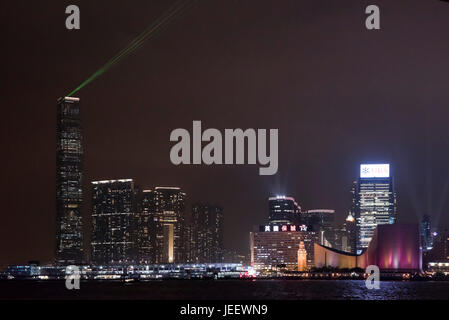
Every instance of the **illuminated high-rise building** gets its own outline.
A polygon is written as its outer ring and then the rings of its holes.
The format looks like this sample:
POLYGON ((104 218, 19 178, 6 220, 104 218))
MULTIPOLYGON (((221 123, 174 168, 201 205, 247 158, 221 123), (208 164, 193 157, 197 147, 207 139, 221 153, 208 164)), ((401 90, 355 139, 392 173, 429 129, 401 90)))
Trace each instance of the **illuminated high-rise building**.
POLYGON ((146 264, 150 263, 154 263, 156 251, 156 229, 157 223, 155 220, 155 193, 151 190, 144 190, 138 193, 136 219, 136 250, 138 262, 146 264))
POLYGON ((58 99, 57 108, 57 145, 56 168, 56 213, 57 219, 56 228, 56 250, 55 259, 57 264, 77 264, 83 262, 83 228, 81 211, 83 199, 82 184, 83 162, 83 140, 79 99, 71 97, 67 97, 58 99))
POLYGON ((136 230, 135 234, 136 246, 136 257, 138 262, 148 264, 182 263, 189 260, 189 256, 187 250, 187 239, 189 236, 189 230, 186 225, 185 216, 185 200, 186 194, 182 192, 180 188, 174 187, 157 187, 153 190, 145 190, 136 192, 136 230))
POLYGON ((92 262, 97 265, 112 264, 126 264, 134 261, 135 257, 135 222, 136 214, 134 181, 131 179, 96 181, 92 182, 92 229, 91 250, 92 262))
POLYGON ((185 202, 186 194, 176 187, 156 187, 154 191, 154 210, 152 223, 154 223, 152 229, 154 233, 154 263, 179 263, 184 262, 186 258, 185 245, 185 202))
POLYGON ((223 209, 219 206, 197 203, 192 206, 192 214, 190 227, 191 229, 191 240, 190 257, 192 262, 205 263, 218 263, 223 262, 224 257, 223 238, 223 209))
POLYGON ((293 197, 279 196, 274 197, 269 197, 269 224, 293 224, 298 223, 301 209, 293 197))
POLYGON ((428 215, 424 215, 420 223, 420 231, 421 245, 424 252, 431 250, 433 245, 433 239, 431 229, 431 223, 430 216, 428 215))
POLYGON ((362 164, 360 167, 360 176, 356 184, 354 184, 353 195, 354 196, 353 203, 354 216, 356 220, 357 234, 357 253, 368 247, 377 226, 385 224, 393 224, 396 219, 396 196, 392 177, 389 164, 362 164))

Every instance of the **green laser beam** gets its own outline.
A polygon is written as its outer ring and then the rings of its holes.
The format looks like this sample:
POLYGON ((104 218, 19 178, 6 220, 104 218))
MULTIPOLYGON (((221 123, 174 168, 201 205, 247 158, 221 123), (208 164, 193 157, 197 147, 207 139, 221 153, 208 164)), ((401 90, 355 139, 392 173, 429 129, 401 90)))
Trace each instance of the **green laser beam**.
POLYGON ((107 63, 93 74, 85 81, 70 93, 69 96, 74 94, 93 81, 104 73, 110 68, 132 52, 136 49, 141 46, 142 43, 146 41, 153 32, 164 23, 168 21, 167 19, 177 14, 183 7, 188 1, 181 3, 181 1, 178 1, 163 15, 154 22, 147 30, 142 33, 136 38, 126 47, 107 63), (173 10, 179 2, 181 5, 173 10), (169 11, 174 10, 171 12, 169 11))
POLYGON ((147 41, 154 38, 157 35, 173 20, 189 8, 196 0, 179 0, 174 4, 162 15, 157 19, 143 32, 139 35, 117 54, 112 58, 102 67, 95 72, 87 79, 66 96, 71 96, 99 77, 130 54, 143 45, 147 41))
MULTIPOLYGON (((146 41, 148 36, 155 30, 155 27, 159 26, 164 20, 166 17, 168 12, 168 17, 172 16, 177 12, 175 11, 171 12, 171 10, 175 7, 177 3, 180 3, 186 0, 181 0, 176 3, 162 16, 157 19, 147 30, 143 32, 126 47, 118 54, 108 62, 105 66, 108 66, 112 64, 118 59, 129 52, 145 41, 146 41)), ((176 10, 179 9, 178 7, 176 10)))
MULTIPOLYGON (((113 65, 134 51, 138 48, 145 42, 150 39, 154 38, 154 36, 172 20, 186 7, 180 7, 166 17, 163 18, 162 21, 158 22, 137 40, 132 42, 128 47, 129 48, 124 49, 122 54, 120 54, 111 60, 105 67, 109 67, 113 65)), ((191 0, 184 2, 187 3, 191 0)))

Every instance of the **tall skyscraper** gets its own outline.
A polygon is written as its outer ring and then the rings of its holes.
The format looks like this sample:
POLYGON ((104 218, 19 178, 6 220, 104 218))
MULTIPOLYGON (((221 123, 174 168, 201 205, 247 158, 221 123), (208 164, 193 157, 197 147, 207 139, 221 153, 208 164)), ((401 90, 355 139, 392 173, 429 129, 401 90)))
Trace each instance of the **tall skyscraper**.
POLYGON ((396 196, 392 177, 389 164, 362 164, 360 167, 360 176, 357 183, 354 187, 353 195, 355 198, 353 199, 354 215, 356 220, 357 232, 357 252, 361 252, 363 249, 367 248, 374 234, 375 229, 378 225, 389 224, 393 224, 396 219, 396 196))
POLYGON ((189 229, 187 228, 185 218, 185 200, 186 194, 182 192, 180 188, 174 187, 158 187, 153 190, 145 190, 136 192, 136 215, 135 224, 136 258, 138 262, 143 263, 159 264, 166 263, 179 263, 186 262, 189 258, 187 250, 187 241, 189 229))
POLYGON ((82 185, 83 157, 83 141, 79 98, 66 97, 58 99, 57 108, 57 145, 56 168, 56 212, 57 218, 56 229, 56 250, 55 259, 57 264, 76 264, 83 261, 83 228, 81 212, 83 198, 82 185))
POLYGON ((223 209, 219 206, 197 203, 192 206, 192 214, 190 227, 191 234, 190 245, 191 243, 190 256, 192 262, 207 263, 222 263, 224 258, 223 227, 223 209))
POLYGON ((97 265, 130 263, 134 261, 135 257, 135 221, 136 215, 135 198, 134 181, 130 179, 122 180, 98 181, 92 182, 92 231, 91 248, 92 262, 97 265))
POLYGON ((298 222, 301 209, 293 197, 279 196, 275 197, 269 197, 269 224, 294 224, 298 222))
POLYGON ((184 234, 185 220, 185 200, 186 194, 182 192, 180 188, 174 187, 156 187, 154 191, 154 212, 152 221, 154 230, 154 263, 173 263, 184 262, 186 257, 185 250, 185 238, 184 234))
POLYGON ((431 223, 430 216, 428 215, 424 215, 420 223, 420 234, 422 250, 425 252, 431 250, 433 245, 433 239, 431 229, 431 223))

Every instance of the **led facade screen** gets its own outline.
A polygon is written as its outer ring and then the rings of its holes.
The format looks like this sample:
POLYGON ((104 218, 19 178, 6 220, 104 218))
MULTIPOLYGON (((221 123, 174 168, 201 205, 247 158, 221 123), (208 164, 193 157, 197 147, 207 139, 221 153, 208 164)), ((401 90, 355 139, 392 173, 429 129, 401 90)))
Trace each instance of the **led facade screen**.
POLYGON ((388 164, 362 164, 360 167, 360 177, 363 178, 386 178, 390 177, 390 165, 388 164))

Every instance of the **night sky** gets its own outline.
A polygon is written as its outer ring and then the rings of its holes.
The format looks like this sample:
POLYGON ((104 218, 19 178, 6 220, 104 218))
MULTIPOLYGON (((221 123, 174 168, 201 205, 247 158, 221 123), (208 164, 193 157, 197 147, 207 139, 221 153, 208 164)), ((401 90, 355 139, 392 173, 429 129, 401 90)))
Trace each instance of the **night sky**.
MULTIPOLYGON (((310 0, 306 1, 200 0, 191 10, 174 22, 161 34, 77 94, 81 99, 85 140, 84 213, 86 250, 89 242, 90 181, 117 178, 134 178, 140 187, 181 186, 188 196, 188 203, 199 201, 221 204, 225 210, 225 246, 245 253, 249 251, 249 233, 254 225, 266 223, 268 215, 267 197, 284 193, 294 197, 304 209, 329 208, 337 210, 337 221, 342 223, 349 209, 351 183, 358 175, 361 162, 391 162, 398 195, 399 222, 413 222, 428 212, 435 225, 449 226, 449 4, 436 0, 310 0), (204 128, 248 128, 279 129, 279 173, 274 176, 258 176, 258 166, 173 166, 169 159, 171 131, 177 128, 192 130, 192 120, 201 120, 204 128), (381 31, 368 31, 365 27, 365 8, 370 4, 379 5, 381 12, 381 31)), ((1 191, 0 264, 22 263, 32 259, 48 262, 53 258, 55 230, 56 101, 80 84, 156 19, 173 1, 153 1, 143 0, 113 1, 97 0, 53 1, 3 0, 0 5, 0 30, 2 38, 0 103, 1 107, 1 191), (81 12, 81 31, 70 31, 65 28, 65 7, 70 4, 79 5, 81 12)))

